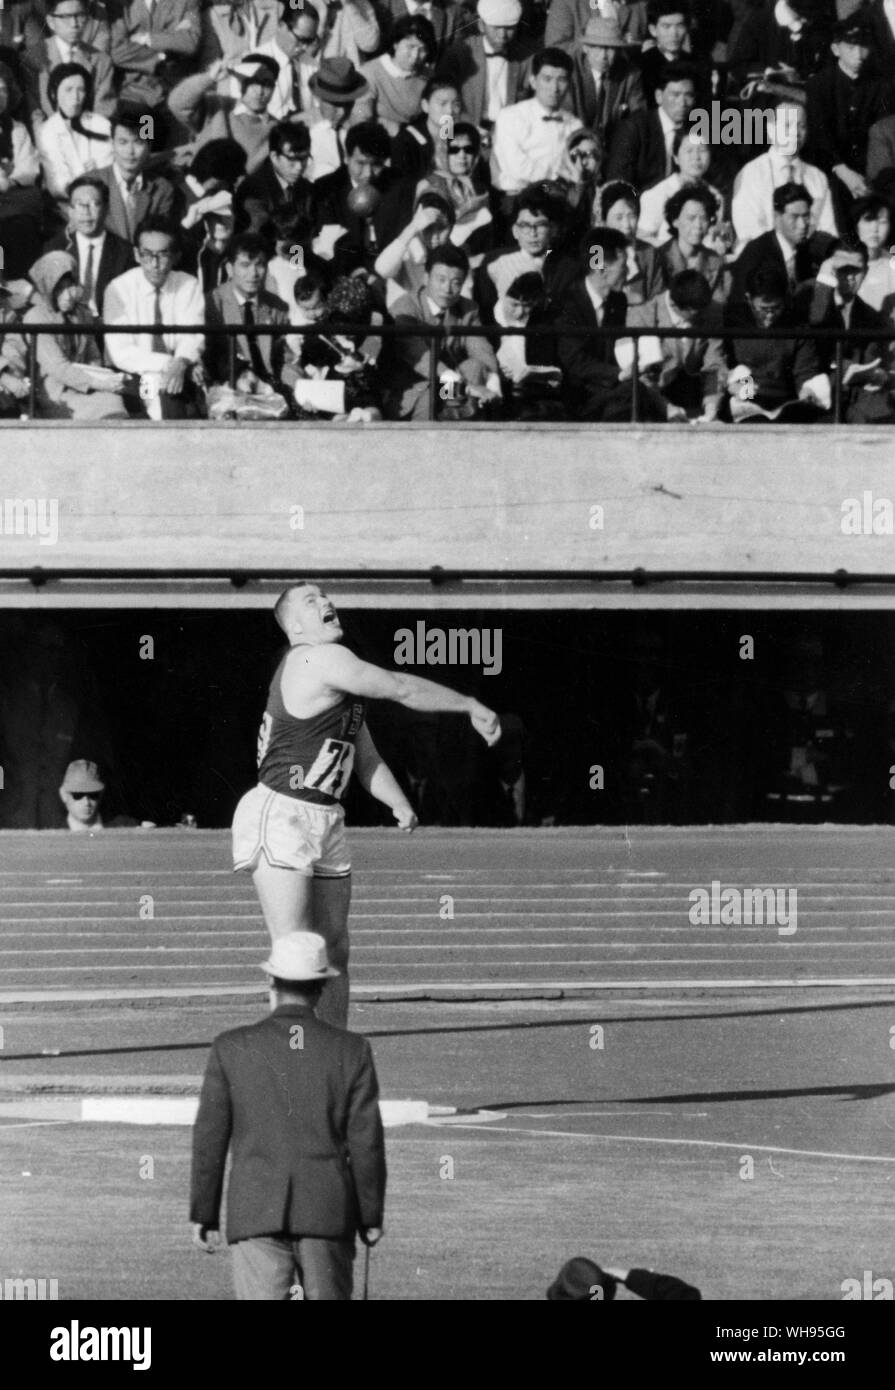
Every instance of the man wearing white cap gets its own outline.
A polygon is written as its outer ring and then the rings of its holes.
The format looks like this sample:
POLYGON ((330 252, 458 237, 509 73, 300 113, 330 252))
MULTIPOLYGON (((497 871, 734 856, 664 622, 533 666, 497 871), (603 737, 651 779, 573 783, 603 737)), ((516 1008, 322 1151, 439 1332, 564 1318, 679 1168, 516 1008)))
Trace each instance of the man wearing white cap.
POLYGON ((532 47, 518 34, 523 11, 519 0, 477 0, 477 32, 467 37, 457 39, 447 50, 438 66, 438 76, 451 81, 459 89, 465 115, 478 126, 493 125, 500 111, 528 96, 528 76, 532 47))
POLYGON ((194 1245, 210 1254, 219 1242, 221 1198, 228 1150, 231 1154, 227 1207, 227 1240, 232 1248, 236 1299, 257 1301, 287 1301, 297 1281, 310 1301, 350 1301, 356 1236, 371 1246, 382 1237, 386 1168, 376 1069, 368 1040, 318 1020, 314 1009, 328 983, 340 973, 328 963, 324 940, 313 932, 294 932, 274 940, 269 958, 262 965, 270 980, 270 1016, 260 1022, 219 1035, 211 1046, 193 1136, 190 1212, 194 1245))

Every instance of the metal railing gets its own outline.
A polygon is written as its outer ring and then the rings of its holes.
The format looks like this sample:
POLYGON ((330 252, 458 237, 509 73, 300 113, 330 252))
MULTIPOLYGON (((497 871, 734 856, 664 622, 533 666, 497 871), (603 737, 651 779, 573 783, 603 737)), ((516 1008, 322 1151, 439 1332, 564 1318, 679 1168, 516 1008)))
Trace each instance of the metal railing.
MULTIPOLYGON (((631 370, 631 423, 639 423, 642 376, 639 357, 639 339, 650 338, 726 342, 738 340, 835 342, 832 407, 834 423, 842 422, 844 343, 859 344, 883 343, 895 340, 895 328, 854 330, 800 324, 765 329, 733 326, 715 333, 684 328, 623 325, 597 328, 562 324, 510 327, 486 324, 449 326, 418 321, 411 324, 307 325, 280 324, 162 325, 163 336, 181 335, 228 338, 230 386, 236 381, 236 350, 238 338, 298 336, 374 339, 424 338, 440 347, 447 340, 475 337, 494 338, 523 337, 527 340, 549 339, 634 340, 631 370)), ((37 407, 37 339, 41 334, 104 337, 125 334, 150 338, 157 330, 154 324, 110 325, 98 321, 88 324, 32 323, 7 323, 0 328, 0 336, 27 337, 30 385, 29 412, 33 420, 37 407)), ((439 352, 430 351, 428 368, 429 420, 436 421, 439 396, 439 352)))

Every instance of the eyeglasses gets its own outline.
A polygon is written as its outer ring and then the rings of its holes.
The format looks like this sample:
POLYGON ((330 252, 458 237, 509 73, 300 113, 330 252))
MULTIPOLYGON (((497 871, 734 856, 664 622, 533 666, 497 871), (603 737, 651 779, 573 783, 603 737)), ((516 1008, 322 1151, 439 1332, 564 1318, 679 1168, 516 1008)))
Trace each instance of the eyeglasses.
POLYGON ((291 163, 298 163, 307 162, 311 156, 309 151, 300 153, 283 151, 279 151, 279 157, 285 161, 291 163))
POLYGON ((82 792, 78 793, 73 792, 69 793, 74 800, 78 801, 86 799, 94 800, 98 800, 101 794, 98 792, 82 792))
POLYGON ((152 252, 141 250, 138 253, 141 261, 152 264, 164 264, 170 262, 173 258, 173 251, 152 252))
POLYGON ((546 221, 534 222, 518 220, 515 224, 515 228, 520 231, 532 233, 549 231, 550 223, 546 221))
POLYGON ((475 154, 475 150, 473 146, 466 144, 461 145, 452 143, 448 143, 448 150, 450 154, 458 154, 462 153, 471 155, 475 154))
POLYGON ((597 151, 594 149, 586 149, 584 150, 577 150, 570 153, 570 158, 572 162, 580 162, 586 158, 597 160, 597 151))
POLYGON ((310 46, 316 43, 318 37, 316 34, 308 37, 293 35, 297 43, 302 46, 310 46))

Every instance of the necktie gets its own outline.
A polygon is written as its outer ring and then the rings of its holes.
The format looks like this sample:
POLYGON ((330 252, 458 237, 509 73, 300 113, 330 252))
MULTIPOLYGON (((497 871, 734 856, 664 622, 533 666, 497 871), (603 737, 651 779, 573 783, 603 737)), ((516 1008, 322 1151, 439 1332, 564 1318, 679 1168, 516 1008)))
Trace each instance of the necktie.
POLYGON ((793 181, 793 165, 790 161, 786 161, 781 166, 781 185, 783 185, 793 181))
POLYGON ((163 321, 161 309, 161 290, 156 288, 154 304, 154 332, 152 338, 152 352, 168 353, 163 334, 163 321))
POLYGON ((84 298, 88 306, 92 306, 95 290, 94 261, 94 244, 91 240, 88 247, 88 254, 83 279, 83 284, 84 298))
MULTIPOLYGON (((255 336, 248 336, 248 343, 249 358, 253 372, 262 379, 266 379, 268 375, 258 340, 255 336)), ((246 326, 253 326, 256 322, 253 305, 250 301, 246 300, 243 306, 243 321, 246 326)))
POLYGON ((132 242, 135 229, 134 226, 134 213, 135 209, 134 192, 134 184, 125 184, 122 193, 122 199, 124 208, 127 232, 127 240, 132 242))

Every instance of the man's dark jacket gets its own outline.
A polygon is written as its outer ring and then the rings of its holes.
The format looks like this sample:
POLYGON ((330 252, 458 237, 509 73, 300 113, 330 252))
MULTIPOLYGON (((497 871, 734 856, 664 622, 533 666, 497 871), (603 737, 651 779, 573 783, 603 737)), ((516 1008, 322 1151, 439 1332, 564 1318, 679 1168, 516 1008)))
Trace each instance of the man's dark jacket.
POLYGON ((212 1044, 194 1130, 190 1220, 213 1228, 218 1226, 226 1155, 232 1149, 227 1208, 227 1242, 267 1235, 351 1240, 357 1229, 382 1226, 386 1173, 383 1134, 378 1104, 378 1084, 370 1045, 363 1037, 321 1022, 307 1005, 283 1005, 261 1022, 221 1034, 212 1044))

